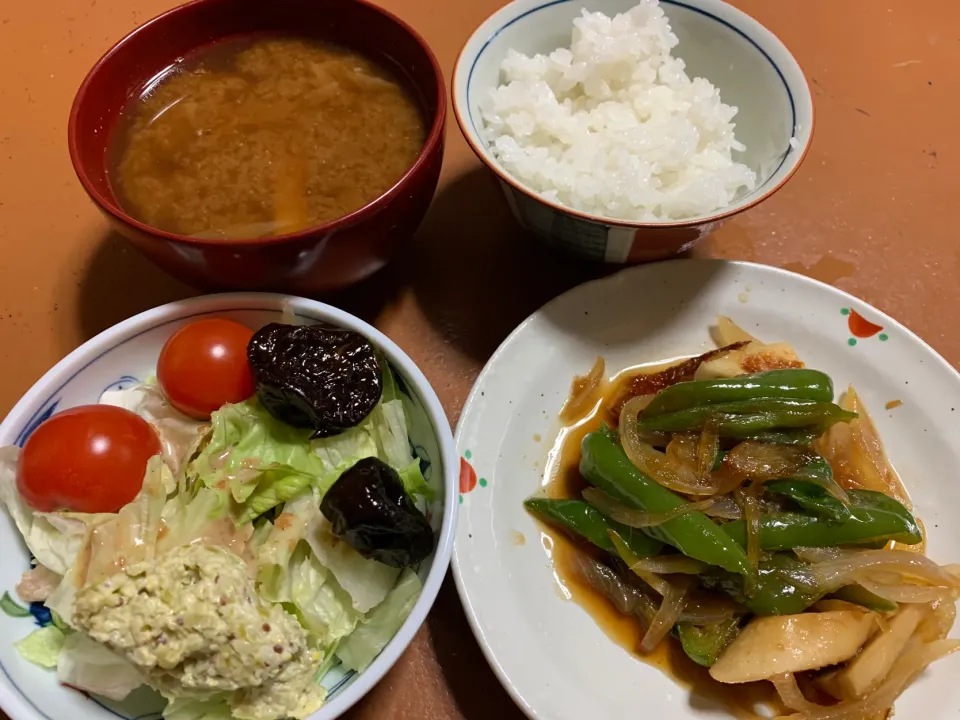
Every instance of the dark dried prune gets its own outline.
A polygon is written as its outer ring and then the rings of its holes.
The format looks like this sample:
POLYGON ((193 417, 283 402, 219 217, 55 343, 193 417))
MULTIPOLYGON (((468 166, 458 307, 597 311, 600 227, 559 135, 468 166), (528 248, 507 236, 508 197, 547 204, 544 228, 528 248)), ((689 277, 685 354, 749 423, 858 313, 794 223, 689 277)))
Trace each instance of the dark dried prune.
POLYGON ((314 429, 314 437, 330 437, 359 424, 373 409, 381 398, 383 385, 382 372, 374 348, 366 338, 355 332, 327 324, 299 326, 273 323, 265 326, 255 333, 248 346, 248 358, 257 386, 257 395, 264 407, 276 418, 295 427, 314 429))
POLYGON ((433 550, 434 537, 432 529, 424 514, 416 507, 405 491, 401 480, 396 470, 374 457, 362 459, 342 474, 324 496, 319 509, 331 523, 334 534, 342 539, 364 556, 394 567, 409 567, 426 558, 433 550))

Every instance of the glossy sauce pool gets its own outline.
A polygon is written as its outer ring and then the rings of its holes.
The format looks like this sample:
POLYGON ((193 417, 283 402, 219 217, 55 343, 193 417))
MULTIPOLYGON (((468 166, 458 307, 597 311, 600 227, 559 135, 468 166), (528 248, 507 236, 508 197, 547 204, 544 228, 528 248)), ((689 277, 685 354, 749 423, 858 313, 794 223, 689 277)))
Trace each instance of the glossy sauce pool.
MULTIPOLYGON (((600 593, 583 580, 576 568, 577 553, 597 552, 540 522, 543 544, 552 547, 552 560, 557 578, 568 595, 589 614, 610 639, 631 653, 633 657, 657 668, 691 693, 690 706, 697 708, 722 708, 739 720, 752 720, 787 713, 787 709, 781 704, 771 684, 765 682, 740 685, 726 685, 713 680, 706 669, 690 660, 673 637, 666 638, 651 654, 640 654, 638 649, 643 636, 643 626, 637 619, 621 613, 600 593)), ((588 486, 579 473, 580 448, 584 435, 599 428, 606 416, 605 408, 627 383, 645 374, 651 374, 677 363, 673 361, 624 370, 612 382, 604 384, 598 400, 584 416, 571 419, 561 433, 550 455, 545 475, 544 490, 549 498, 580 498, 583 489, 588 486)), ((574 390, 583 389, 575 381, 574 390)), ((637 688, 638 700, 643 691, 637 688)))

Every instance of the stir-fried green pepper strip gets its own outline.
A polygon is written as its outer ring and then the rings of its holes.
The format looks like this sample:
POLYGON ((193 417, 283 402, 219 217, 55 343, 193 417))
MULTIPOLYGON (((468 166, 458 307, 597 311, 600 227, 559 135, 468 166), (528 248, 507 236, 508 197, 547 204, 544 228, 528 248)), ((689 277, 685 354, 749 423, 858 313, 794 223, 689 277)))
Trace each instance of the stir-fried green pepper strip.
POLYGON ((735 574, 712 570, 700 576, 701 583, 706 588, 724 592, 743 605, 751 612, 759 616, 793 614, 802 612, 822 597, 824 593, 811 571, 809 565, 788 554, 779 553, 761 561, 753 596, 748 598, 744 592, 743 579, 735 574))
POLYGON ((581 537, 603 550, 616 554, 616 550, 609 536, 609 530, 615 530, 635 555, 641 558, 655 556, 661 552, 663 544, 639 530, 624 525, 608 518, 590 504, 582 500, 567 499, 529 498, 524 503, 525 508, 546 522, 576 536, 581 537))
MULTIPOLYGON (((601 430, 587 434, 583 440, 580 472, 586 480, 619 501, 631 507, 651 512, 669 512, 688 502, 644 475, 629 459, 620 445, 606 432, 601 430)), ((643 529, 645 533, 676 548, 688 556, 745 576, 753 573, 744 550, 703 513, 693 511, 657 526, 643 529)))
POLYGON ((643 412, 644 419, 697 407, 763 398, 777 398, 800 399, 830 403, 833 399, 833 385, 829 376, 817 370, 801 369, 781 369, 729 378, 677 383, 659 392, 643 412))
POLYGON ((852 511, 836 498, 830 495, 822 485, 811 481, 789 480, 780 480, 765 483, 764 491, 788 498, 803 509, 807 510, 820 517, 837 522, 842 522, 852 518, 852 511))
POLYGON ((771 444, 808 446, 825 431, 817 426, 807 428, 796 428, 784 430, 766 430, 750 433, 739 439, 771 444))
POLYGON ((683 622, 679 623, 675 626, 676 633, 687 656, 700 665, 707 667, 712 666, 717 660, 722 651, 735 639, 741 629, 738 619, 730 619, 709 625, 698 626, 683 622))
POLYGON ((817 458, 793 474, 793 480, 814 482, 822 486, 834 497, 839 497, 844 494, 834 479, 832 468, 826 459, 818 456, 817 458))
POLYGON ((727 403, 701 406, 649 418, 644 412, 638 420, 638 429, 647 432, 682 432, 702 430, 709 417, 715 419, 717 432, 723 437, 744 438, 769 430, 816 427, 821 433, 836 422, 848 421, 857 417, 856 413, 845 410, 834 403, 795 399, 759 398, 727 403))
POLYGON ((880 612, 891 612, 897 610, 899 604, 881 597, 871 592, 865 588, 859 585, 850 585, 842 588, 831 594, 830 597, 865 607, 872 610, 880 612))
MULTIPOLYGON (((872 491, 859 490, 849 492, 851 517, 844 522, 835 522, 800 513, 779 513, 762 515, 760 521, 760 547, 765 550, 787 550, 799 547, 832 547, 893 540, 905 544, 915 544, 922 541, 922 533, 914 517, 900 502, 884 494, 872 491)), ((743 519, 724 524, 722 529, 741 546, 746 546, 746 531, 743 519)))

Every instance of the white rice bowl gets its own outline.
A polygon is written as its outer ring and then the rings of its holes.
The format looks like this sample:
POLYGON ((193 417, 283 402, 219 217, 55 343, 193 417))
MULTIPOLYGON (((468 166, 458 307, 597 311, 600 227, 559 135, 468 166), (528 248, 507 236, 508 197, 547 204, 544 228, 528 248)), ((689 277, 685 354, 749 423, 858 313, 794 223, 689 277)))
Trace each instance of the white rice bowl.
POLYGON ((613 17, 585 11, 573 22, 572 47, 530 57, 510 49, 500 67, 501 84, 479 103, 486 142, 506 172, 549 201, 589 214, 613 219, 642 222, 680 220, 705 215, 728 204, 757 185, 754 171, 733 159, 733 152, 746 149, 735 139, 733 119, 738 108, 722 103, 718 89, 705 79, 687 77, 683 60, 670 56, 678 41, 657 0, 642 0, 635 8, 613 17))

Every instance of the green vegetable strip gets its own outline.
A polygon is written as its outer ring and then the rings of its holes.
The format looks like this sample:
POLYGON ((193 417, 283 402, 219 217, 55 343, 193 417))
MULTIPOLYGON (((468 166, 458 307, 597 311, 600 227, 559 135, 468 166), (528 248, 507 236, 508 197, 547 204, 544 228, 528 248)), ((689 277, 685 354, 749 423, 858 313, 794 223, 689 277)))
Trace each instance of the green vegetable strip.
POLYGON ((746 438, 754 434, 766 431, 818 426, 821 433, 833 423, 855 419, 857 414, 842 409, 834 403, 804 400, 761 398, 692 408, 654 417, 647 417, 645 413, 638 420, 638 429, 648 432, 681 432, 701 430, 710 416, 717 418, 717 430, 723 437, 746 438))
POLYGON ((616 554, 616 549, 610 539, 609 530, 614 530, 623 539, 634 554, 639 557, 650 557, 659 554, 664 545, 637 529, 629 527, 608 518, 590 504, 582 500, 564 499, 530 498, 524 502, 525 508, 546 522, 571 534, 585 539, 600 549, 616 554))
POLYGON ((73 632, 73 630, 56 611, 51 611, 51 619, 54 626, 66 634, 73 632))
MULTIPOLYGON (((587 434, 583 441, 580 472, 587 481, 628 506, 651 512, 668 512, 688 503, 684 499, 650 479, 634 466, 620 446, 604 430, 587 434)), ((748 575, 752 573, 744 551, 705 514, 693 511, 658 526, 642 529, 649 535, 673 546, 688 556, 742 575, 748 575)))
POLYGON ((841 588, 829 597, 859 605, 878 612, 891 612, 897 610, 898 604, 876 595, 860 585, 852 585, 841 588))
POLYGON ((830 403, 833 399, 833 385, 829 376, 817 370, 801 369, 783 369, 729 378, 678 383, 661 391, 642 412, 645 419, 692 408, 759 398, 778 398, 801 399, 830 403))
MULTIPOLYGON (((906 544, 915 544, 922 541, 922 533, 914 517, 901 503, 879 492, 861 490, 850 492, 852 518, 842 522, 835 522, 800 513, 786 513, 768 514, 761 517, 760 545, 763 550, 788 550, 798 547, 831 547, 892 540, 906 544)), ((746 533, 743 519, 724 524, 722 530, 744 548, 746 543, 746 533)))
POLYGON ((753 596, 747 597, 744 590, 742 578, 738 575, 717 570, 713 570, 700 576, 701 582, 706 588, 726 593, 753 613, 760 616, 794 614, 802 612, 818 600, 824 594, 808 565, 789 554, 775 554, 761 562, 753 596))
POLYGON ((683 650, 693 661, 702 666, 709 667, 715 663, 721 653, 738 635, 740 628, 738 619, 731 619, 711 625, 697 626, 683 622, 677 624, 675 628, 683 650))
POLYGON ((785 430, 768 430, 752 432, 738 439, 749 440, 770 444, 793 445, 807 446, 822 435, 825 429, 815 426, 808 428, 800 428, 785 430))
POLYGON ((765 483, 764 491, 788 498, 803 509, 807 510, 820 517, 838 522, 848 521, 852 516, 852 511, 837 499, 829 494, 823 486, 811 481, 787 480, 781 480, 765 483))
POLYGON ((11 617, 29 617, 31 613, 28 608, 23 607, 14 601, 8 592, 4 592, 2 596, 0 596, 0 609, 7 615, 11 617))

